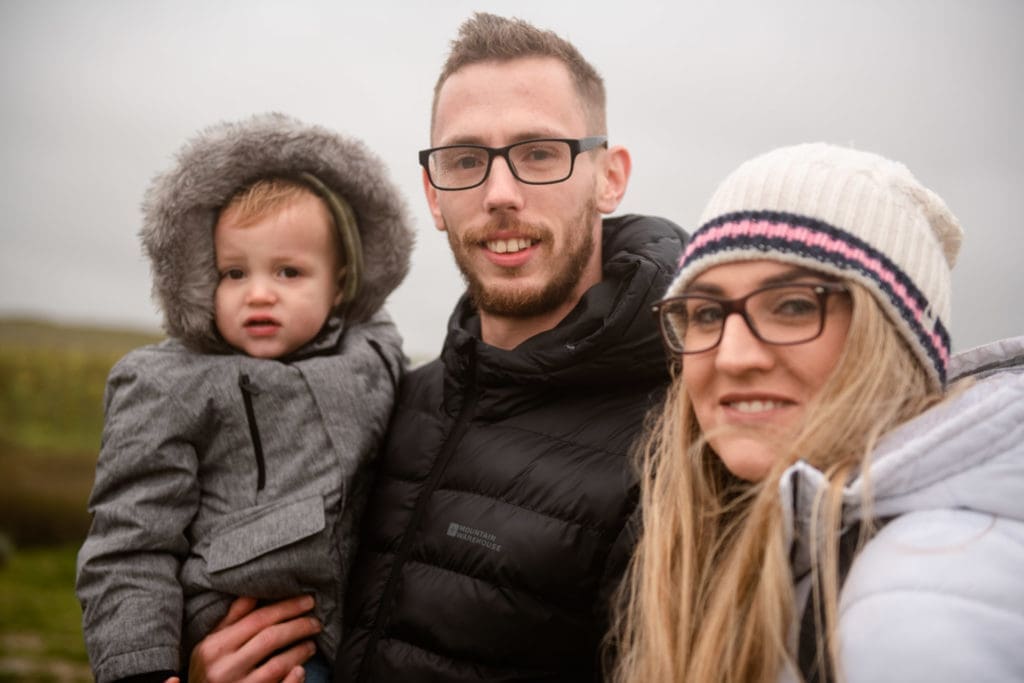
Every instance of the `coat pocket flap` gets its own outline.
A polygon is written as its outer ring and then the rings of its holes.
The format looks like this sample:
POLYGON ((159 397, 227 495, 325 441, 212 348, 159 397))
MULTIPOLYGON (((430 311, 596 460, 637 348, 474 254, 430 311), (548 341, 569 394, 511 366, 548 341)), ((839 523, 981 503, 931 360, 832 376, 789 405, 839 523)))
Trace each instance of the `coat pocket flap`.
POLYGON ((257 508, 250 511, 245 520, 236 523, 218 533, 211 539, 207 560, 207 568, 211 573, 220 571, 246 563, 257 557, 286 546, 318 533, 326 527, 322 496, 316 496, 299 501, 257 508))

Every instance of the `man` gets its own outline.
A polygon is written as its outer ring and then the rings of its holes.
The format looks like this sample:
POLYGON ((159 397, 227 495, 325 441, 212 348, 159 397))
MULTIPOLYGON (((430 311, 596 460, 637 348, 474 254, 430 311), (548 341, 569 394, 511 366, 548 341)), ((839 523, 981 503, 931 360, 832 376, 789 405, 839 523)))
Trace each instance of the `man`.
MULTIPOLYGON (((600 645, 608 624, 609 599, 624 570, 633 542, 626 524, 637 502, 629 448, 642 429, 644 414, 661 397, 669 376, 649 306, 665 291, 682 250, 683 233, 669 221, 634 216, 600 219, 617 208, 627 186, 631 161, 625 148, 607 145, 603 80, 569 42, 523 22, 479 13, 462 25, 435 89, 430 148, 420 153, 426 197, 437 229, 445 232, 469 288, 454 310, 440 358, 406 376, 364 517, 345 610, 345 640, 335 659, 337 681, 590 681, 600 678, 600 645)), ((229 630, 232 646, 303 608, 297 601, 262 619, 243 619, 249 627, 229 630)), ((252 607, 240 606, 230 622, 252 607)))
POLYGON ((628 451, 646 412, 667 381, 666 365, 648 307, 665 289, 683 244, 680 233, 665 221, 630 216, 602 223, 600 215, 615 211, 626 189, 631 161, 625 148, 607 145, 602 79, 568 42, 521 22, 479 13, 462 26, 435 90, 431 131, 432 148, 421 153, 425 191, 436 228, 445 233, 469 289, 454 311, 441 357, 406 378, 366 513, 346 611, 346 641, 336 661, 344 681, 592 680, 599 676, 599 645, 607 626, 607 604, 631 548, 623 529, 635 503, 628 451))

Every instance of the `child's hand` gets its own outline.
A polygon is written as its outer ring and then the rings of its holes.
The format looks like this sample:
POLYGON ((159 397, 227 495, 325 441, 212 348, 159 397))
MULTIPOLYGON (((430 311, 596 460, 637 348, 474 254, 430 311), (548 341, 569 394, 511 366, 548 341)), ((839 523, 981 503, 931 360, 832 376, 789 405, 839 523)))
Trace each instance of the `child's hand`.
MULTIPOLYGON (((200 642, 192 652, 189 671, 189 683, 216 683, 242 681, 249 683, 268 683, 280 681, 287 683, 301 683, 304 679, 304 671, 301 665, 315 653, 315 645, 308 638, 320 632, 321 626, 317 620, 307 614, 314 604, 312 597, 302 596, 275 603, 256 609, 256 600, 245 597, 236 599, 232 604, 227 615, 209 635, 200 642)), ((171 678, 166 683, 180 683, 177 679, 171 678)))

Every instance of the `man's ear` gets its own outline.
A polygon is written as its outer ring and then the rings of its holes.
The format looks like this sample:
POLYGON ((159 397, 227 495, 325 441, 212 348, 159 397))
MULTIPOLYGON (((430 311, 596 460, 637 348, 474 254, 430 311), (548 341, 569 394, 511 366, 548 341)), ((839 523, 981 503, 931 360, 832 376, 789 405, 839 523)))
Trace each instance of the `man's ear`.
POLYGON ((428 204, 436 229, 440 231, 446 231, 446 227, 438 204, 438 199, 437 190, 431 184, 426 169, 421 169, 422 173, 422 180, 425 194, 428 204))
POLYGON ((631 158, 627 148, 620 146, 612 146, 602 155, 597 180, 596 204, 599 211, 604 214, 610 214, 618 207, 626 191, 631 171, 631 158))

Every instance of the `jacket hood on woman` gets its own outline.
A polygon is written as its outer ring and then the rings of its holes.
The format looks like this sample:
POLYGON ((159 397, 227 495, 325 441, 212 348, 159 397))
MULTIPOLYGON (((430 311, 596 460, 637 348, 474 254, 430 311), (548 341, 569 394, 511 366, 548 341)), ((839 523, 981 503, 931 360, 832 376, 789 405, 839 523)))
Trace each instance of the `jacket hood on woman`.
MULTIPOLYGON (((1024 634, 1024 586, 1019 579, 1024 566, 1024 336, 983 346, 954 356, 949 367, 952 380, 968 377, 972 383, 881 439, 866 473, 849 482, 843 496, 844 529, 867 516, 888 521, 855 557, 840 596, 839 623, 842 663, 847 681, 900 680, 1021 680, 1024 675, 1020 644, 1024 634), (870 491, 871 511, 862 506, 865 487, 870 491)), ((780 492, 792 539, 791 554, 799 601, 805 601, 809 586, 809 529, 813 498, 827 483, 822 472, 800 461, 783 476, 780 492)))
MULTIPOLYGON (((954 507, 1024 521, 1024 336, 990 344, 953 356, 950 368, 952 381, 969 377, 975 383, 881 438, 868 471, 849 482, 844 493, 843 523, 848 526, 863 519, 869 512, 862 507, 865 486, 871 491, 871 517, 886 518, 922 510, 954 507)), ((791 528, 795 529, 792 543, 798 571, 808 563, 809 549, 805 546, 814 496, 827 484, 823 473, 803 461, 797 463, 782 477, 780 494, 791 528)))
POLYGON ((330 192, 346 200, 354 214, 361 244, 363 269, 358 292, 339 312, 350 322, 368 321, 407 274, 414 237, 403 198, 387 176, 385 164, 361 142, 318 126, 310 126, 280 113, 260 114, 243 121, 216 124, 191 139, 176 156, 176 166, 156 177, 143 201, 144 224, 140 234, 153 273, 153 295, 163 312, 165 331, 197 352, 223 352, 229 349, 214 329, 214 293, 218 280, 214 252, 213 232, 220 210, 237 191, 262 178, 283 177, 303 181, 303 174, 311 175, 330 192))

